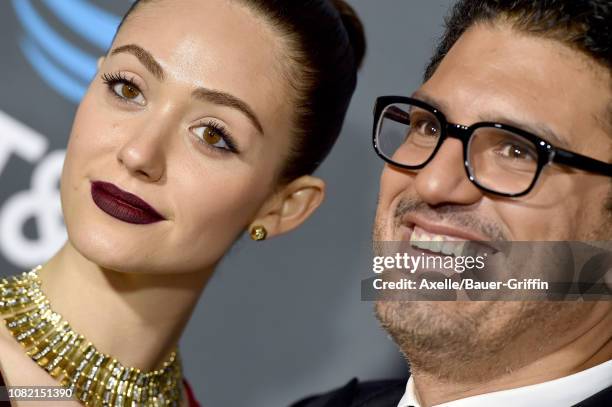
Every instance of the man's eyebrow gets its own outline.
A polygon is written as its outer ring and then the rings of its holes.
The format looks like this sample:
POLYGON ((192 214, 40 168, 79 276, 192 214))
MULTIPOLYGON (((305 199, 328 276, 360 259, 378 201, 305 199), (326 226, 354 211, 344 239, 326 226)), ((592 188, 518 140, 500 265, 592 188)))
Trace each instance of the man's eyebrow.
POLYGON ((447 106, 442 102, 436 100, 420 90, 416 90, 411 96, 411 97, 422 101, 432 106, 446 115, 446 111, 448 110, 448 106, 447 106))
MULTIPOLYGON (((553 144, 557 147, 568 149, 570 146, 566 138, 560 136, 544 123, 529 123, 516 120, 498 115, 488 114, 485 113, 478 116, 478 120, 481 121, 494 122, 504 124, 524 130, 540 137, 548 142, 553 144)), ((424 101, 440 111, 445 115, 448 110, 448 106, 421 91, 417 90, 411 97, 424 101)))
POLYGON ((116 48, 111 51, 110 55, 115 55, 121 53, 130 53, 137 57, 137 58, 153 76, 155 76, 158 80, 163 81, 165 77, 164 69, 161 66, 150 53, 143 48, 135 44, 128 44, 116 48))
POLYGON ((521 122, 505 117, 495 117, 481 116, 480 119, 484 121, 491 121, 509 125, 534 134, 539 137, 552 144, 556 147, 560 147, 564 149, 571 149, 570 145, 566 138, 559 135, 550 128, 550 127, 543 123, 531 123, 521 122))
POLYGON ((262 134, 264 133, 263 128, 260 122, 254 112, 246 102, 228 93, 222 91, 203 88, 204 87, 199 87, 192 92, 192 97, 203 101, 225 106, 239 110, 251 121, 258 131, 262 134))
MULTIPOLYGON (((254 112, 247 103, 236 97, 228 93, 216 90, 213 90, 200 87, 196 89, 192 92, 192 96, 197 99, 212 103, 229 107, 239 110, 246 115, 260 133, 263 134, 263 127, 254 112)), ((165 73, 162 67, 148 51, 141 47, 135 44, 128 44, 113 49, 110 54, 115 55, 121 53, 129 53, 134 55, 144 66, 151 74, 161 81, 165 80, 165 73)))

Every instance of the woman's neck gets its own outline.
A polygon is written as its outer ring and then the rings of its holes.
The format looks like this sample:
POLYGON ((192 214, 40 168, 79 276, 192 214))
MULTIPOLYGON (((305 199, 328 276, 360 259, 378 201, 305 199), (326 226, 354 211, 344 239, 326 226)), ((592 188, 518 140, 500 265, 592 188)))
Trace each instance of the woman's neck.
POLYGON ((203 289, 214 268, 195 273, 183 273, 158 275, 150 274, 129 274, 102 268, 82 256, 68 241, 61 250, 43 266, 39 273, 43 291, 49 300, 53 310, 63 316, 73 329, 95 345, 100 352, 110 355, 125 365, 149 371, 160 367, 176 346, 203 289))

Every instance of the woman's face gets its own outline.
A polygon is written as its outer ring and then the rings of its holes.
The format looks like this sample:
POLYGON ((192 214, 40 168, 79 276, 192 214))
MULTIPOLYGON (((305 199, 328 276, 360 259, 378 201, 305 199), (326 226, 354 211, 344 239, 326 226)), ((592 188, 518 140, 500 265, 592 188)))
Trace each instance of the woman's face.
POLYGON ((61 183, 61 195, 65 220, 71 243, 85 257, 103 267, 127 272, 192 272, 214 265, 239 235, 254 219, 275 188, 275 178, 285 162, 290 146, 292 110, 290 89, 283 68, 284 43, 268 24, 245 7, 223 0, 188 0, 180 2, 155 2, 140 5, 123 26, 106 58, 100 61, 99 69, 77 111, 68 147, 61 183), (148 224, 128 223, 107 214, 93 202, 91 181, 108 182, 143 199, 166 219, 148 224))

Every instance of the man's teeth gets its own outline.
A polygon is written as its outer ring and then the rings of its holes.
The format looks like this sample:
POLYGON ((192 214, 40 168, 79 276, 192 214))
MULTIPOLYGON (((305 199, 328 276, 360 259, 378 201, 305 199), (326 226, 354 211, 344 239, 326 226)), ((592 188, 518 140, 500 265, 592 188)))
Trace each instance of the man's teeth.
POLYGON ((452 236, 435 234, 427 232, 415 226, 410 237, 410 244, 419 248, 428 250, 432 252, 445 254, 446 255, 453 255, 457 257, 462 255, 467 242, 452 236))

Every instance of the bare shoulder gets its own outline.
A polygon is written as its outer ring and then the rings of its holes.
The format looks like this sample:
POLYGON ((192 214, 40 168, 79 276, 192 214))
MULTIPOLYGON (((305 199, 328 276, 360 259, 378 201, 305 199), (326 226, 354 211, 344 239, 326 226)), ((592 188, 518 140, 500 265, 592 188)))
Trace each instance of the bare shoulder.
POLYGON ((0 320, 0 373, 2 373, 4 378, 4 370, 2 360, 4 355, 8 352, 9 352, 8 341, 11 338, 8 338, 4 335, 7 333, 2 320, 0 320))
POLYGON ((56 384, 55 380, 45 372, 32 360, 26 355, 24 347, 15 340, 7 329, 4 323, 0 323, 0 366, 2 369, 4 379, 8 385, 52 385, 56 384))
MULTIPOLYGON (((0 321, 0 369, 7 386, 59 386, 59 383, 42 369, 31 359, 26 354, 23 348, 11 335, 2 321, 0 321)), ((50 407, 72 407, 83 406, 75 400, 63 400, 61 401, 45 401, 45 406, 50 407)), ((10 402, 12 407, 23 407, 35 405, 33 402, 23 401, 19 402, 14 400, 10 402)))
POLYGON ((7 363, 8 363, 6 359, 9 359, 9 355, 11 352, 15 352, 14 345, 18 345, 9 332, 6 327, 3 320, 0 318, 0 369, 3 373, 7 363))

